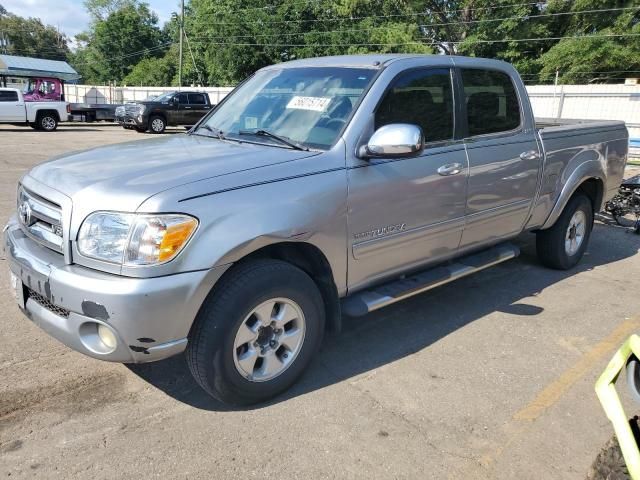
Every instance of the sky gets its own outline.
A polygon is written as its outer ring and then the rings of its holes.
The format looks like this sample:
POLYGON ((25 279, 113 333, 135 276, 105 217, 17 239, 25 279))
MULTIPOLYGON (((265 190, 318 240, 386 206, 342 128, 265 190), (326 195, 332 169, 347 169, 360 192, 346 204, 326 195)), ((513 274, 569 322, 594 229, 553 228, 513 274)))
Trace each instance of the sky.
MULTIPOLYGON (((53 2, 49 0, 0 0, 0 5, 4 6, 7 11, 23 17, 36 17, 41 19, 43 23, 59 27, 60 31, 67 34, 72 39, 77 34, 87 29, 90 20, 83 6, 83 0, 57 0, 53 2)), ((146 0, 152 10, 159 16, 160 26, 169 20, 172 11, 178 11, 178 1, 146 0)))

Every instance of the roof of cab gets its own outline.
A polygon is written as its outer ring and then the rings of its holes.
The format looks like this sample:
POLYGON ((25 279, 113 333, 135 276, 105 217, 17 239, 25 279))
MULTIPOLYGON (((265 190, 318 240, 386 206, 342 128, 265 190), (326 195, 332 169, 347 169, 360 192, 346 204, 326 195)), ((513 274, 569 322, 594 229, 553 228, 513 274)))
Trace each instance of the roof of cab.
POLYGON ((474 57, 436 55, 422 54, 365 54, 363 55, 353 55, 329 56, 301 59, 271 65, 263 68, 263 70, 288 68, 309 67, 339 67, 370 68, 375 69, 382 68, 395 61, 420 58, 438 60, 448 59, 454 64, 457 62, 467 65, 471 63, 487 67, 491 65, 503 67, 508 64, 499 60, 474 57))

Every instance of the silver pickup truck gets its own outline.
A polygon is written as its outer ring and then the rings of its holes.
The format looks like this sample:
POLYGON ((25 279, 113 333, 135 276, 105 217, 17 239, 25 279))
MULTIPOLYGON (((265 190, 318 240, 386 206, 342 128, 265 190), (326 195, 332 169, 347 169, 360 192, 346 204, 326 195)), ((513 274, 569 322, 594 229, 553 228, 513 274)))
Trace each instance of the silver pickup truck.
POLYGON ((225 402, 244 404, 265 400, 290 387, 317 353, 325 331, 340 331, 341 315, 362 315, 519 255, 518 248, 507 242, 526 230, 536 232, 540 262, 552 268, 569 269, 579 261, 587 246, 595 214, 616 191, 626 164, 628 133, 623 122, 535 122, 522 79, 510 65, 499 61, 447 56, 375 55, 334 57, 300 60, 263 68, 240 85, 189 132, 69 154, 35 167, 21 179, 17 192, 17 213, 6 226, 4 242, 19 306, 32 321, 71 348, 95 358, 117 362, 150 362, 184 352, 195 379, 208 393, 225 402))

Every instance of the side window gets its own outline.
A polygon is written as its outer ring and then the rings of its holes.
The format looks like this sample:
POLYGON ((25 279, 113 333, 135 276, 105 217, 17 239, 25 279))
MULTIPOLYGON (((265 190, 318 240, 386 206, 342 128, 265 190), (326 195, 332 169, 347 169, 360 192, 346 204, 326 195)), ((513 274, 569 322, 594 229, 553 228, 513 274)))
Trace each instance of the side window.
POLYGON ((180 93, 178 94, 177 94, 176 98, 178 98, 178 103, 181 105, 189 105, 188 96, 186 93, 180 93))
POLYGON ((398 76, 394 81, 377 109, 375 117, 375 128, 392 123, 408 123, 417 125, 421 127, 427 142, 453 139, 454 121, 452 88, 450 70, 446 68, 439 69, 422 69, 409 71, 398 76))
POLYGON ((0 91, 0 102, 15 102, 19 101, 17 92, 11 91, 0 91))
POLYGON ((193 105, 206 105, 207 103, 204 95, 200 93, 190 93, 188 94, 189 98, 189 103, 193 105))
POLYGON ((469 69, 462 69, 462 76, 467 111, 468 131, 469 136, 488 134, 512 130, 520 126, 520 109, 517 94, 511 78, 505 73, 491 70, 469 69))

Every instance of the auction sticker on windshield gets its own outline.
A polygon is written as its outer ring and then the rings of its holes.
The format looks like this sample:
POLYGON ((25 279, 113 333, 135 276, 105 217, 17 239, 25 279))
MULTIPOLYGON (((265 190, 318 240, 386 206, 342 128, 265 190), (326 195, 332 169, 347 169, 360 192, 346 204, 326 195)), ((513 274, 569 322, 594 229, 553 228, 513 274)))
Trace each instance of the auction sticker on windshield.
POLYGON ((320 112, 325 111, 331 100, 331 98, 320 97, 298 96, 294 96, 287 105, 287 109, 296 109, 316 111, 320 112))

